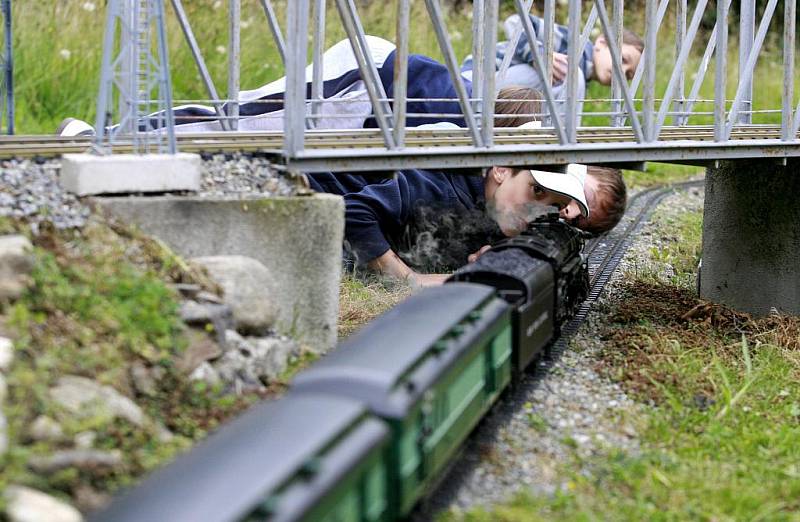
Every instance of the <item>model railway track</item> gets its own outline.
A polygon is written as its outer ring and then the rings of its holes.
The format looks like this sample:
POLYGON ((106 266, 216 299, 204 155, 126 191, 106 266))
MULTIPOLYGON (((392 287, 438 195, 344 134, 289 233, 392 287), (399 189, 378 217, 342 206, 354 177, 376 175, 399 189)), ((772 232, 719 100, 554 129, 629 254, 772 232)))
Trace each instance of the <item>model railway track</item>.
MULTIPOLYGON (((243 132, 234 134, 228 133, 177 134, 178 146, 183 152, 260 152, 270 155, 281 156, 284 143, 283 132, 265 132, 261 133, 243 132)), ((87 137, 33 136, 1 136, 0 141, 0 157, 57 157, 65 154, 86 152, 92 145, 92 139, 87 137)), ((337 130, 307 131, 305 138, 306 150, 337 149, 380 149, 386 147, 378 130, 369 129, 337 130)), ((406 148, 425 147, 468 147, 473 144, 467 130, 430 130, 420 131, 409 129, 405 139, 406 148)), ((494 146, 525 145, 558 145, 557 135, 550 129, 495 129, 494 146)), ((577 144, 630 143, 635 141, 635 136, 630 128, 598 127, 588 127, 577 130, 577 144)), ((658 139, 663 142, 698 141, 714 141, 714 126, 692 126, 688 127, 664 127, 658 139)), ((731 141, 752 140, 780 140, 781 128, 775 125, 752 125, 745 127, 735 127, 731 135, 731 141)), ((134 148, 132 142, 123 138, 114 143, 113 150, 119 153, 131 152, 134 148)))

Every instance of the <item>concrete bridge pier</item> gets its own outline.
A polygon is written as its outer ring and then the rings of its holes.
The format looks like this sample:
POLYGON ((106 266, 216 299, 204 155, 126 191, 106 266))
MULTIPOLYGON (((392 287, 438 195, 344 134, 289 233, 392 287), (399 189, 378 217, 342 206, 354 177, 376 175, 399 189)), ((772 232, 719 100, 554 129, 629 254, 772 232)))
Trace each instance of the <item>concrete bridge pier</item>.
POLYGON ((783 313, 800 315, 800 160, 791 160, 784 166, 775 159, 726 161, 707 171, 703 231, 703 264, 699 287, 701 297, 759 316, 766 315, 774 308, 783 313))

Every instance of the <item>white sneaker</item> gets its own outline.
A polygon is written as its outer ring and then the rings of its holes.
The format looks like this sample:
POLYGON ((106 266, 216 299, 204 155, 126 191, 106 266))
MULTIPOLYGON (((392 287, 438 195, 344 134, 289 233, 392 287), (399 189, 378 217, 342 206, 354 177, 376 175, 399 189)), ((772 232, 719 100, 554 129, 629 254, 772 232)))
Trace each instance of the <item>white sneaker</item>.
POLYGON ((67 137, 92 136, 96 135, 95 129, 91 125, 84 121, 71 117, 63 120, 56 131, 56 135, 67 137))
POLYGON ((523 24, 518 14, 513 14, 506 19, 503 23, 503 29, 506 36, 506 40, 511 41, 518 30, 523 30, 523 24))

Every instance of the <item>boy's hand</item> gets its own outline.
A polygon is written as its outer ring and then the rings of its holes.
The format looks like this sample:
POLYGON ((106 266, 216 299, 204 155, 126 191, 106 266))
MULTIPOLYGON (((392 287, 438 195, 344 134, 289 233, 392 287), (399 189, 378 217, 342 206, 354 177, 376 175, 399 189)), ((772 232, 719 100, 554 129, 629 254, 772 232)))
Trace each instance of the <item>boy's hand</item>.
POLYGON ((414 288, 418 288, 441 285, 450 276, 447 274, 419 274, 405 264, 394 251, 388 250, 387 252, 368 263, 369 268, 387 276, 405 280, 414 288))
POLYGON ((408 280, 414 288, 421 288, 441 285, 451 276, 448 274, 424 274, 414 273, 408 277, 408 280))
POLYGON ((553 79, 552 84, 561 83, 565 79, 567 75, 568 65, 568 55, 560 53, 554 52, 553 55, 553 65, 552 69, 553 79))
POLYGON ((477 260, 482 254, 491 249, 491 245, 486 245, 482 247, 479 250, 474 253, 469 255, 468 258, 468 262, 471 263, 477 260))

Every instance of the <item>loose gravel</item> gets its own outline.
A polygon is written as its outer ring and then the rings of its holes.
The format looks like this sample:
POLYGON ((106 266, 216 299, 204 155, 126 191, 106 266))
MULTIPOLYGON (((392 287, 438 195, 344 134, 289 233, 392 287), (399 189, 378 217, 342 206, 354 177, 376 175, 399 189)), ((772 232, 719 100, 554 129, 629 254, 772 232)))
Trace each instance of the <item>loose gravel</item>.
MULTIPOLYGON (((489 508, 494 504, 510 500, 515 493, 525 490, 535 494, 551 495, 567 488, 568 478, 560 470, 576 456, 586 458, 614 450, 635 454, 639 451, 637 428, 643 406, 634 402, 618 385, 593 371, 595 356, 604 348, 598 331, 605 322, 604 316, 618 298, 620 285, 630 271, 646 269, 669 277, 670 267, 652 260, 651 251, 663 241, 653 223, 646 223, 609 282, 599 300, 564 352, 553 359, 540 362, 535 375, 526 378, 519 387, 497 405, 474 434, 441 486, 426 502, 415 516, 415 520, 430 520, 442 509, 457 513, 479 506, 489 508)), ((693 188, 667 197, 658 208, 658 215, 668 218, 692 210, 702 209, 704 190, 693 188)))
MULTIPOLYGON (((42 224, 48 223, 58 229, 79 228, 85 225, 91 211, 87 204, 61 188, 58 179, 60 168, 60 160, 54 159, 42 160, 14 159, 0 161, 0 215, 27 220, 35 234, 42 224)), ((235 153, 231 154, 213 154, 203 155, 201 190, 200 196, 215 197, 237 195, 252 197, 290 196, 296 194, 299 184, 294 180, 271 169, 267 159, 249 154, 235 153)))

